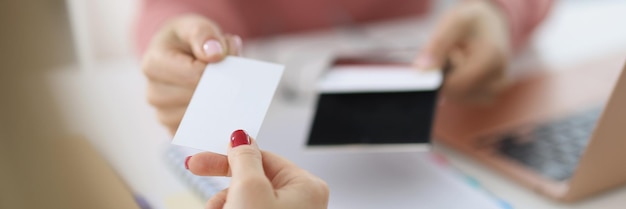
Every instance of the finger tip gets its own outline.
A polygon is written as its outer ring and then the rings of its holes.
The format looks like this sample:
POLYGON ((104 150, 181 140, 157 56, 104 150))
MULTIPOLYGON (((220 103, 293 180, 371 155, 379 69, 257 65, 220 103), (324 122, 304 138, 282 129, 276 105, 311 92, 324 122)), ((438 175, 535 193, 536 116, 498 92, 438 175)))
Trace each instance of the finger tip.
POLYGON ((188 170, 190 169, 189 164, 189 162, 192 157, 193 156, 187 156, 184 161, 184 167, 188 170))
POLYGON ((429 53, 421 53, 421 54, 417 56, 412 64, 413 67, 421 71, 427 72, 431 71, 435 71, 439 69, 439 64, 438 60, 429 53))
POLYGON ((237 56, 241 56, 242 46, 242 40, 240 36, 236 35, 228 34, 225 39, 226 39, 227 53, 229 55, 237 56))
POLYGON ((225 44, 220 41, 214 39, 210 39, 203 43, 201 47, 202 48, 198 50, 199 52, 197 58, 202 59, 204 59, 204 61, 211 62, 217 62, 222 60, 226 55, 227 54, 225 48, 226 50, 225 44))
POLYGON ((438 71, 436 70, 440 69, 435 66, 427 66, 416 64, 414 64, 411 66, 420 72, 427 72, 438 71))
POLYGON ((241 50, 243 46, 243 42, 241 37, 237 35, 233 35, 232 38, 233 42, 235 46, 238 50, 241 50))
MULTIPOLYGON (((194 154, 196 155, 189 156, 186 158, 185 165, 186 169, 193 174, 198 175, 199 173, 198 174, 199 165, 202 165, 196 162, 197 160, 198 159, 202 157, 198 157, 198 154, 194 154)), ((200 168, 201 171, 204 168, 200 168)), ((200 161, 202 161, 201 159, 200 161)))
POLYGON ((185 166, 188 171, 195 175, 204 176, 224 176, 228 173, 228 169, 229 169, 227 156, 222 154, 210 152, 201 152, 187 157, 185 162, 185 166))
POLYGON ((234 148, 241 145, 250 145, 251 143, 251 138, 248 133, 245 130, 241 129, 237 129, 239 130, 235 130, 231 135, 230 142, 230 147, 233 148, 234 148))
POLYGON ((220 55, 215 55, 209 56, 201 60, 203 61, 210 64, 211 63, 218 63, 222 61, 224 58, 225 60, 226 55, 218 54, 220 55))

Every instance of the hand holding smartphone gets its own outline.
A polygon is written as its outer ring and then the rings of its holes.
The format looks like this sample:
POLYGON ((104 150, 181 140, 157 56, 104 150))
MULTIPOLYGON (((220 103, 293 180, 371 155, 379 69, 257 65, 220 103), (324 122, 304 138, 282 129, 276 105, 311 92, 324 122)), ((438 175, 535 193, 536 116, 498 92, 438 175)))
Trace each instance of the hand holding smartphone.
POLYGON ((419 71, 406 64, 378 60, 349 58, 351 59, 339 59, 318 79, 317 88, 318 95, 314 117, 307 142, 307 148, 354 149, 376 151, 402 151, 429 150, 431 133, 438 93, 443 81, 443 75, 441 71, 419 71))

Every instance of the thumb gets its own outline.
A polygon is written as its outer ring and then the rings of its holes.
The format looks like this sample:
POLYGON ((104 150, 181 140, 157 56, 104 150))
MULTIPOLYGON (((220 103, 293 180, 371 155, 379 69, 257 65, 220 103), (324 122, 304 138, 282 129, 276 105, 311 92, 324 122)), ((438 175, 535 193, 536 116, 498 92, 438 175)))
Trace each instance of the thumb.
POLYGON ((237 130, 232 133, 231 138, 231 148, 228 152, 228 159, 233 179, 244 179, 249 177, 257 179, 260 177, 266 179, 263 165, 261 152, 257 145, 251 139, 247 133, 243 130, 237 130))
POLYGON ((465 37, 469 28, 467 18, 462 18, 458 13, 453 11, 442 20, 435 30, 430 40, 418 55, 413 64, 417 69, 424 70, 441 69, 444 65, 448 55, 465 37))
POLYGON ((196 59, 209 63, 221 61, 228 53, 228 47, 227 42, 218 25, 205 18, 197 17, 198 18, 187 19, 176 24, 174 30, 177 36, 184 44, 189 46, 191 52, 196 59))

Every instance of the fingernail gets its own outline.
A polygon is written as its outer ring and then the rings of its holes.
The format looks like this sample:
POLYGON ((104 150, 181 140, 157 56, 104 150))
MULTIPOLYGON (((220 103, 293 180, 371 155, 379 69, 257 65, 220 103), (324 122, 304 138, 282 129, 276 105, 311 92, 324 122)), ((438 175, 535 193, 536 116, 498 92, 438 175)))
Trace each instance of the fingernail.
POLYGON ((233 36, 233 41, 239 52, 241 51, 242 47, 242 40, 240 36, 236 35, 233 36))
POLYGON ((223 48, 219 42, 215 40, 209 40, 205 42, 203 46, 203 49, 207 56, 213 56, 223 54, 223 48))
POLYGON ((420 55, 416 60, 414 63, 416 67, 417 67, 421 69, 426 69, 430 67, 432 63, 432 59, 430 55, 420 55))
POLYGON ((231 147, 234 148, 240 145, 249 144, 250 144, 250 140, 248 134, 243 130, 237 130, 233 132, 231 136, 231 147))
POLYGON ((192 156, 188 156, 188 158, 187 156, 184 162, 184 165, 187 170, 189 169, 189 167, 188 163, 192 156))

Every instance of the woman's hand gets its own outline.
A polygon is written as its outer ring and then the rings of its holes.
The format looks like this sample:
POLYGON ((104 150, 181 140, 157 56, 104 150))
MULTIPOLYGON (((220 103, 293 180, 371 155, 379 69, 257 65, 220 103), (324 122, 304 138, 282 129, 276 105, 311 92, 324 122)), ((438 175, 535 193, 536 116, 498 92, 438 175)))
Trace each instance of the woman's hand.
POLYGON ((485 0, 463 1, 442 19, 430 41, 419 55, 414 64, 418 68, 423 70, 430 69, 442 69, 449 58, 453 69, 447 74, 443 89, 443 94, 447 100, 454 100, 464 102, 477 102, 481 103, 491 101, 508 84, 506 71, 510 51, 509 30, 506 20, 496 6, 485 0))
POLYGON ((327 208, 329 193, 328 187, 324 181, 283 158, 269 152, 259 150, 257 144, 242 130, 234 131, 231 137, 231 147, 228 152, 228 156, 207 152, 197 154, 187 159, 185 165, 193 174, 207 176, 232 176, 230 187, 213 196, 207 203, 206 208, 211 209, 290 209, 294 208, 305 209, 323 209, 327 208))
POLYGON ((166 126, 172 134, 176 131, 203 71, 208 63, 220 62, 226 55, 238 55, 241 49, 241 40, 238 36, 223 34, 217 25, 204 17, 195 15, 184 15, 171 20, 162 27, 153 37, 143 57, 142 69, 148 80, 147 99, 157 110, 159 120, 166 126))

